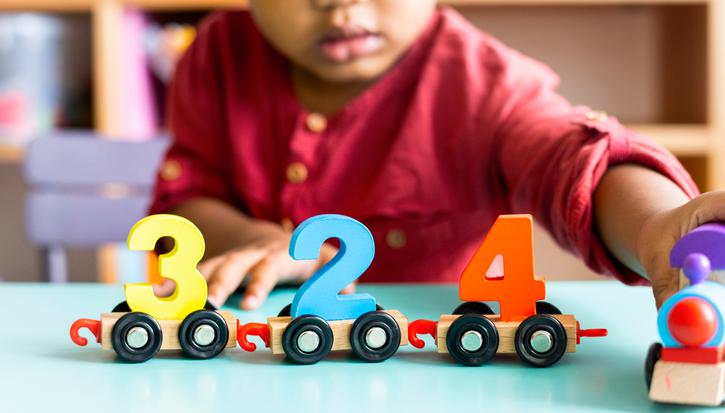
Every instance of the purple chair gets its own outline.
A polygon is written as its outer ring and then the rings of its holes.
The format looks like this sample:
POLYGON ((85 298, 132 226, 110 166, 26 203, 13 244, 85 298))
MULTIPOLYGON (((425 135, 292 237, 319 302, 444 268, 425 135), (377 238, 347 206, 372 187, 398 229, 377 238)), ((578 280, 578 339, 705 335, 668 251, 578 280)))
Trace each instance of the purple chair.
POLYGON ((26 225, 30 241, 42 249, 45 275, 49 282, 66 282, 68 278, 67 261, 65 247, 95 248, 102 244, 125 241, 129 230, 136 221, 146 215, 156 172, 168 145, 168 139, 163 137, 144 142, 137 142, 103 139, 90 131, 63 131, 33 140, 27 148, 24 166, 25 176, 31 187, 26 206, 26 225))

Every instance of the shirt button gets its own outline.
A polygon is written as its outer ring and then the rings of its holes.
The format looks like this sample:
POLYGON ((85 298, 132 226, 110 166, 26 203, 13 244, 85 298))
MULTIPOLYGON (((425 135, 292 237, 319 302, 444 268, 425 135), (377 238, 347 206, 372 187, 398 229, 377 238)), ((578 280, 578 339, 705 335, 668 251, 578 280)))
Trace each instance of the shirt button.
POLYGON ((180 163, 176 160, 172 159, 167 159, 163 164, 160 171, 160 175, 163 180, 168 181, 176 180, 181 176, 182 172, 182 168, 180 163))
POLYGON ((602 122, 607 120, 608 119, 608 115, 605 111, 597 110, 595 111, 591 111, 586 114, 587 121, 588 120, 598 122, 602 122))
POLYGON ((285 232, 293 232, 295 228, 293 221, 289 218, 284 217, 280 222, 281 226, 285 232))
POLYGON ((305 182, 307 178, 308 174, 308 169, 303 163, 299 162, 292 162, 287 168, 286 172, 286 176, 289 182, 297 184, 305 182))
POLYGON ((310 113, 307 117, 305 123, 308 130, 314 133, 321 133, 326 129, 327 125, 327 120, 324 115, 317 113, 310 113))
POLYGON ((400 249, 404 247, 407 243, 407 237, 404 231, 398 229, 394 229, 387 232, 386 237, 386 242, 389 247, 393 249, 400 249))

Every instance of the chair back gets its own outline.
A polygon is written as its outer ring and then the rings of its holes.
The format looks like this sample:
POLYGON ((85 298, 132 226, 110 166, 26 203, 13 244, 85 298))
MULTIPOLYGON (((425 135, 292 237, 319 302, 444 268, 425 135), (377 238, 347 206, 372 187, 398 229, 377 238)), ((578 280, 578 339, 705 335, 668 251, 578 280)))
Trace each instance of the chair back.
POLYGON ((26 227, 31 242, 45 250, 48 255, 47 276, 49 280, 61 282, 67 279, 64 249, 68 247, 93 248, 103 244, 124 241, 132 225, 146 214, 156 173, 170 140, 164 137, 142 142, 104 139, 96 134, 82 131, 75 132, 63 131, 33 140, 27 148, 24 166, 25 176, 31 187, 26 204, 26 227))

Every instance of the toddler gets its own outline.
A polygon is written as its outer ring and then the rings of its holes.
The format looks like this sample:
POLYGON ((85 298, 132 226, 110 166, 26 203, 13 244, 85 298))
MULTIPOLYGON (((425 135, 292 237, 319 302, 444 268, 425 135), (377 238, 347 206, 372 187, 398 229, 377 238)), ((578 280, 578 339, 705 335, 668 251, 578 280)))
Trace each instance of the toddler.
POLYGON ((199 267, 209 284, 209 299, 219 306, 243 281, 248 285, 240 304, 245 310, 258 307, 278 282, 301 281, 334 256, 337 247, 325 243, 318 261, 292 261, 287 252, 293 227, 307 218, 322 213, 341 213, 362 221, 372 231, 376 244, 376 260, 360 280, 370 282, 455 282, 498 214, 531 213, 561 245, 575 253, 595 271, 611 274, 628 284, 652 284, 657 305, 678 289, 678 272, 669 268, 669 249, 684 233, 707 221, 725 219, 725 192, 700 194, 685 170, 670 153, 603 113, 572 105, 556 93, 558 78, 549 68, 511 49, 471 25, 453 9, 439 8, 434 0, 250 0, 250 10, 214 14, 202 23, 197 38, 179 64, 170 90, 170 126, 174 140, 160 171, 151 212, 169 212, 187 217, 199 226, 207 241, 207 258, 199 267))

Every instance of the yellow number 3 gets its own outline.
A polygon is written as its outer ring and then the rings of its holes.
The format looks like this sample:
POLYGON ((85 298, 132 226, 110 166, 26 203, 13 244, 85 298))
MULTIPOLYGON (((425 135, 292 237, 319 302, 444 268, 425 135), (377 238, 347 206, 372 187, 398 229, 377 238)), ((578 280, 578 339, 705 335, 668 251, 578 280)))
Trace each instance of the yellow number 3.
POLYGON ((146 217, 135 224, 129 233, 128 240, 129 249, 149 251, 153 250, 158 240, 163 237, 171 237, 176 242, 172 251, 159 257, 159 272, 162 277, 176 281, 176 289, 171 296, 163 298, 157 297, 148 283, 126 284, 125 289, 126 300, 131 310, 146 313, 158 319, 182 319, 192 312, 204 308, 207 296, 207 283, 196 267, 203 256, 205 247, 203 236, 197 227, 187 219, 174 215, 160 214, 146 217))

